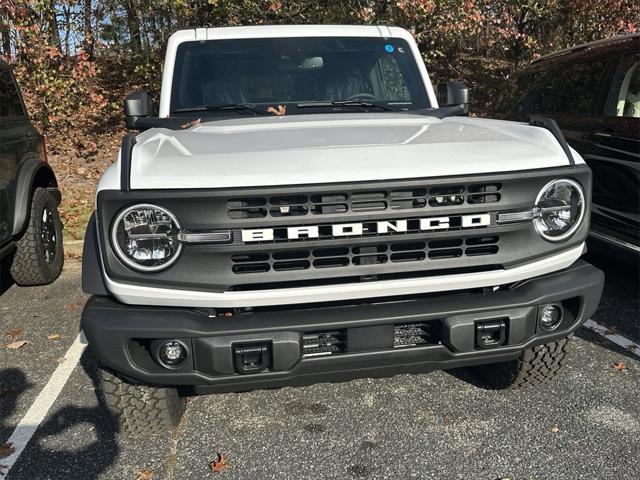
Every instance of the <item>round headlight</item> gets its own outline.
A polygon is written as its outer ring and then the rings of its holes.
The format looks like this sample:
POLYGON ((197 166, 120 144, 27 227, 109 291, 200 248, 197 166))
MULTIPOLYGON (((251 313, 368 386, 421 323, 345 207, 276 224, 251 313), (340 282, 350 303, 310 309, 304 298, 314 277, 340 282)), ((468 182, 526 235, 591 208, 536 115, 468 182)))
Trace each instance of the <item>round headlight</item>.
POLYGON ((180 225, 175 216, 168 210, 154 205, 143 204, 131 206, 125 209, 118 215, 112 226, 112 241, 115 251, 124 263, 134 269, 147 272, 156 271, 166 268, 178 258, 182 246, 178 239, 180 225))
POLYGON ((583 219, 586 207, 583 190, 577 182, 567 179, 559 179, 546 184, 537 196, 535 207, 536 216, 534 220, 535 228, 542 237, 550 241, 562 241, 571 236, 579 227, 583 219))

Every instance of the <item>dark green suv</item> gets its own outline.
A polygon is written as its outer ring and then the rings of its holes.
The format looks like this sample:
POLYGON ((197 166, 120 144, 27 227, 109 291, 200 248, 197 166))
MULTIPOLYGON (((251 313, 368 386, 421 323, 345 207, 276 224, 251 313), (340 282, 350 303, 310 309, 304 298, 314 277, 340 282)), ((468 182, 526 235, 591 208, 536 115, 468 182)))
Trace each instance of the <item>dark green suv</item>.
POLYGON ((29 119, 17 84, 9 66, 0 60, 0 261, 8 263, 11 276, 18 285, 26 286, 52 283, 60 274, 63 264, 62 226, 58 212, 61 197, 55 176, 47 161, 44 139, 38 132, 29 119))

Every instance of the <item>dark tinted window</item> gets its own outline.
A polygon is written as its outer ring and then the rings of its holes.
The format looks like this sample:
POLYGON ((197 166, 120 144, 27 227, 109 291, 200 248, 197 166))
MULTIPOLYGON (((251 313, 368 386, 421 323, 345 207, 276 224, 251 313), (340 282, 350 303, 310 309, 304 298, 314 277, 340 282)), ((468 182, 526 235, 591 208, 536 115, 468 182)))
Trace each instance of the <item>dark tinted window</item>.
POLYGON ((582 114, 594 113, 594 109, 598 94, 598 87, 607 62, 606 58, 581 63, 553 65, 546 68, 539 68, 518 76, 512 83, 503 96, 498 107, 500 111, 524 113, 551 112, 582 114))
POLYGON ((24 115, 24 111, 17 88, 9 71, 7 68, 0 68, 0 117, 7 117, 24 115))
MULTIPOLYGON (((274 38, 219 40, 183 43, 178 47, 172 87, 171 112, 195 107, 245 103, 260 105, 288 104, 293 107, 286 113, 296 113, 296 103, 349 100, 355 98, 378 101, 393 108, 412 110, 429 107, 426 90, 412 52, 406 41, 399 39, 322 37, 312 38, 274 38)), ((308 109, 303 113, 314 113, 308 109)))
POLYGON ((598 88, 607 60, 601 59, 575 64, 562 64, 551 67, 544 76, 544 84, 537 88, 535 99, 532 105, 537 111, 550 112, 561 112, 581 114, 593 113, 598 93, 598 88))

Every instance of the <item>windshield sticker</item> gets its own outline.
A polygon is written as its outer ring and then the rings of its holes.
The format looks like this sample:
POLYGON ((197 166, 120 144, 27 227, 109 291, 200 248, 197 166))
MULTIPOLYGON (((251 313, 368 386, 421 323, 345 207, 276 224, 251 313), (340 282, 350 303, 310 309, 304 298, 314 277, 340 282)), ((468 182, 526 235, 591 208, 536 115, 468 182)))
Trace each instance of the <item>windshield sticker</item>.
POLYGON ((389 53, 393 53, 395 49, 394 50, 394 46, 390 44, 386 44, 384 48, 389 53))

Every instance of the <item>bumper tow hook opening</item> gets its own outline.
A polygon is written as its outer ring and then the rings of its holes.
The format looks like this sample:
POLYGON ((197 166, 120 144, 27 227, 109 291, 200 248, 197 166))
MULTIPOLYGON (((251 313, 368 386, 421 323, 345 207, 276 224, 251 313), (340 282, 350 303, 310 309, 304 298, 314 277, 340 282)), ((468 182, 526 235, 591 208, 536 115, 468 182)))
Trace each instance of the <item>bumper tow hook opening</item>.
POLYGON ((237 373, 242 374, 249 374, 258 373, 270 368, 271 364, 271 342, 262 342, 260 343, 233 345, 234 366, 237 373))
POLYGON ((475 321, 475 346, 480 349, 496 347, 504 344, 506 337, 506 323, 504 319, 498 319, 494 320, 475 321))

